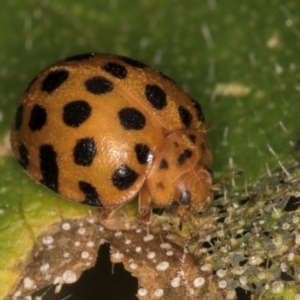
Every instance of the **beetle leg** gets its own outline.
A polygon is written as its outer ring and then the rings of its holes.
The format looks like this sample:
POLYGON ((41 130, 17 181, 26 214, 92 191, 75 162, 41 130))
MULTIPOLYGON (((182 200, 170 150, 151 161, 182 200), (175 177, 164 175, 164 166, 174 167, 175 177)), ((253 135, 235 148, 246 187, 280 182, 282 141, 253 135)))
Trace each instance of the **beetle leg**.
POLYGON ((150 222, 151 212, 151 204, 152 200, 147 186, 144 184, 140 190, 139 195, 139 210, 140 220, 144 223, 148 223, 150 222))
POLYGON ((107 220, 109 220, 117 209, 106 208, 100 215, 100 223, 105 222, 107 220))

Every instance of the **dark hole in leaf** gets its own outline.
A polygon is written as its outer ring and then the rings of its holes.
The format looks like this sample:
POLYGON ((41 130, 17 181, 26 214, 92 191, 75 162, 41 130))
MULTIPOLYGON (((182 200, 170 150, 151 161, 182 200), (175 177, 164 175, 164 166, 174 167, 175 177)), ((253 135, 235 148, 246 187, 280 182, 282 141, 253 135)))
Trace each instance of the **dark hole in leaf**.
POLYGON ((250 232, 248 230, 244 230, 244 231, 236 235, 235 238, 238 239, 244 236, 248 233, 250 232))
POLYGON ((152 211, 152 213, 158 215, 162 215, 165 210, 164 208, 153 208, 152 211))
POLYGON ((214 246, 216 241, 219 239, 216 237, 215 237, 211 239, 202 243, 202 247, 206 248, 210 248, 214 246))
POLYGON ((247 203, 250 199, 250 197, 247 197, 247 198, 240 200, 240 204, 243 205, 247 203))
POLYGON ((294 281, 294 278, 290 275, 285 272, 281 272, 280 275, 281 280, 286 281, 294 281))
POLYGON ((237 298, 235 299, 240 300, 251 300, 251 292, 243 289, 244 288, 239 287, 235 289, 237 298))
POLYGON ((55 287, 51 288, 47 287, 37 292, 32 295, 33 299, 38 296, 43 295, 43 300, 67 299, 70 300, 82 300, 87 299, 91 300, 106 299, 119 299, 120 295, 122 295, 122 299, 129 300, 139 299, 136 296, 138 285, 137 279, 124 269, 123 264, 119 263, 113 266, 110 260, 109 252, 110 248, 109 244, 104 244, 99 248, 98 257, 95 266, 84 272, 77 282, 63 285, 61 291, 57 294, 54 293, 55 287))
POLYGON ((241 266, 244 266, 248 261, 248 259, 245 259, 239 262, 240 267, 241 266))
POLYGON ((263 268, 267 269, 271 268, 272 264, 273 264, 271 260, 267 259, 265 259, 259 266, 263 268))
POLYGON ((293 211, 297 210, 300 204, 300 198, 296 197, 292 197, 294 196, 290 197, 290 198, 286 204, 285 208, 283 209, 286 211, 293 211))
POLYGON ((224 194, 214 194, 214 199, 212 200, 217 201, 219 199, 224 197, 224 194))
POLYGON ((219 223, 224 223, 224 222, 226 218, 225 216, 220 218, 219 218, 216 220, 218 224, 219 223))
POLYGON ((224 209, 224 206, 222 205, 216 205, 215 207, 220 209, 220 210, 224 209))
POLYGON ((253 289, 256 289, 257 287, 255 283, 252 283, 251 285, 253 289))

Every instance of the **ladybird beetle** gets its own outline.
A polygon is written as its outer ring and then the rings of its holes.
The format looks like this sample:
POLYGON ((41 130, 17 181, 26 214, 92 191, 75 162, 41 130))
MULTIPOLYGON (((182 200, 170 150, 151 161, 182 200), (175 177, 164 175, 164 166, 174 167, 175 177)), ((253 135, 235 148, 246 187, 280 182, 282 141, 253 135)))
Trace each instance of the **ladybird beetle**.
POLYGON ((98 54, 93 53, 73 56, 58 62, 42 71, 30 84, 25 93, 17 110, 11 136, 12 150, 20 164, 32 178, 68 199, 93 206, 104 206, 106 217, 139 194, 139 212, 142 219, 149 220, 152 204, 159 207, 164 207, 175 201, 193 211, 202 211, 212 199, 213 176, 211 170, 212 156, 206 135, 207 127, 201 106, 173 82, 170 78, 140 62, 127 57, 108 54, 98 54))

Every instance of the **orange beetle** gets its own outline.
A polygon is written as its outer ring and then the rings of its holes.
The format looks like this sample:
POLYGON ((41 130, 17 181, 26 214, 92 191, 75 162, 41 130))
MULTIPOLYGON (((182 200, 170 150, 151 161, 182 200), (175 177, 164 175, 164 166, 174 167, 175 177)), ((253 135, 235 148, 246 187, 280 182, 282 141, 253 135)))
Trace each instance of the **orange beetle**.
POLYGON ((18 161, 31 177, 64 197, 74 201, 94 206, 103 206, 108 216, 139 193, 139 213, 144 220, 149 220, 152 204, 164 208, 174 200, 194 211, 202 211, 212 199, 212 174, 210 170, 212 158, 206 134, 207 128, 201 106, 166 76, 133 59, 109 54, 96 54, 92 53, 74 56, 58 62, 42 71, 28 87, 17 110, 11 138, 13 152, 18 161))

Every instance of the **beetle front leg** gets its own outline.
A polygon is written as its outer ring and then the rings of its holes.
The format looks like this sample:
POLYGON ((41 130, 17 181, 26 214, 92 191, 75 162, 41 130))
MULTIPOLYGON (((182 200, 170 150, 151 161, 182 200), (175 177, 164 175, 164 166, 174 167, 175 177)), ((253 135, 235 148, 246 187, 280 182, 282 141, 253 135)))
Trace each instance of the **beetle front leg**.
POLYGON ((150 223, 151 213, 151 204, 152 200, 147 186, 145 183, 140 190, 139 195, 139 214, 141 222, 148 224, 150 223))

